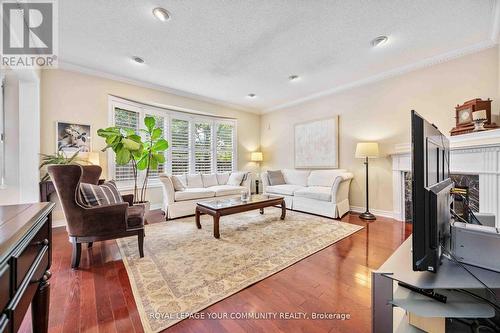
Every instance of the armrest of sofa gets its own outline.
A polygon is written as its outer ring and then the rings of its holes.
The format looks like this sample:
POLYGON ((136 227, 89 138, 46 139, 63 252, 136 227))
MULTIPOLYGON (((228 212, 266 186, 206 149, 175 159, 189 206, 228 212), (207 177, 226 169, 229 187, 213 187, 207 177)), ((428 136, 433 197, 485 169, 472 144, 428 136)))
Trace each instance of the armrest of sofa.
POLYGON ((269 180, 267 171, 265 171, 260 174, 260 178, 262 186, 262 193, 266 193, 266 189, 270 184, 269 185, 269 180))
POLYGON ((159 176, 160 181, 162 185, 163 195, 163 202, 165 207, 175 202, 175 190, 171 179, 169 175, 163 174, 159 176))
POLYGON ((335 203, 348 199, 349 193, 349 189, 351 181, 353 178, 353 174, 348 172, 344 173, 340 174, 342 175, 337 176, 332 186, 332 202, 335 203))
POLYGON ((240 186, 246 187, 249 193, 251 193, 251 189, 252 177, 250 172, 246 172, 246 173, 243 178, 242 182, 240 186))

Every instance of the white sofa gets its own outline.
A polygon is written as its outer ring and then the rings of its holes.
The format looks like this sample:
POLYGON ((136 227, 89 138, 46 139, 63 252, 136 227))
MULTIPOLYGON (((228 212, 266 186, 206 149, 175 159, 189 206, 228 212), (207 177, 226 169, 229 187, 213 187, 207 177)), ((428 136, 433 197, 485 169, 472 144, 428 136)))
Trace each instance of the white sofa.
POLYGON ((270 186, 269 180, 267 172, 261 173, 261 178, 264 193, 280 195, 284 196, 287 208, 294 210, 301 211, 334 218, 340 218, 350 210, 349 201, 349 186, 354 174, 342 169, 322 170, 307 170, 281 169, 286 184, 270 186))
POLYGON ((196 202, 215 200, 221 198, 239 197, 242 191, 246 191, 250 192, 251 178, 248 172, 233 172, 231 173, 224 173, 205 175, 200 174, 190 175, 178 175, 174 176, 163 174, 159 176, 163 190, 163 209, 167 219, 171 219, 195 214, 196 202))

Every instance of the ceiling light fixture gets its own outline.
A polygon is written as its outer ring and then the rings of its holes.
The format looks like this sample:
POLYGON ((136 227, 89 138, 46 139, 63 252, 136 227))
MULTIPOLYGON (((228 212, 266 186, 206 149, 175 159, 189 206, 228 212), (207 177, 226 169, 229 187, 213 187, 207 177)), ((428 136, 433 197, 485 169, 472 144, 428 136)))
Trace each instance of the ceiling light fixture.
POLYGON ((384 44, 388 41, 388 37, 386 36, 379 36, 375 38, 371 41, 371 46, 374 47, 378 47, 384 44))
POLYGON ((153 15, 159 20, 163 22, 168 21, 171 17, 170 13, 165 9, 161 7, 157 7, 153 9, 153 15))
POLYGON ((256 96, 256 94, 252 93, 251 93, 246 96, 249 98, 255 98, 256 96))
POLYGON ((145 62, 146 61, 142 58, 138 56, 133 56, 132 59, 135 63, 140 64, 144 64, 145 62))
POLYGON ((297 75, 290 75, 289 78, 289 80, 293 82, 293 81, 297 81, 300 77, 297 75))

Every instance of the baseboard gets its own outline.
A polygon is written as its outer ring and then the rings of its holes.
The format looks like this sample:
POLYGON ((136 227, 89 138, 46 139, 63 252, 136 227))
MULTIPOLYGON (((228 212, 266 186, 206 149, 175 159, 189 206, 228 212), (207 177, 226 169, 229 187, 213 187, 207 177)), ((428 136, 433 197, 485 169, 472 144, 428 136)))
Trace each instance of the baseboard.
POLYGON ((153 203, 155 204, 151 204, 150 207, 151 210, 162 209, 162 205, 163 207, 162 203, 153 203))
POLYGON ((52 228, 62 227, 66 227, 66 220, 64 219, 56 219, 58 220, 53 220, 52 223, 52 228))
MULTIPOLYGON (((389 211, 374 209, 370 209, 370 212, 377 216, 385 217, 393 219, 395 218, 394 212, 393 211, 389 211)), ((361 213, 365 212, 366 208, 364 207, 354 206, 350 206, 350 211, 358 213, 361 213)))

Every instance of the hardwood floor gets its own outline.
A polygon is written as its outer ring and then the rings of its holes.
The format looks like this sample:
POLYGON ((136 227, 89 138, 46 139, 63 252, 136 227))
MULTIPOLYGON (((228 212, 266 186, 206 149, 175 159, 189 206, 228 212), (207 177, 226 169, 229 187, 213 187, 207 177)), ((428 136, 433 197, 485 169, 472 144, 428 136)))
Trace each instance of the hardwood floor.
MULTIPOLYGON (((185 320, 169 328, 165 332, 362 332, 370 332, 371 316, 370 271, 378 268, 411 233, 411 225, 385 218, 378 218, 375 222, 365 223, 356 215, 347 215, 341 221, 362 225, 366 228, 268 278, 253 285, 205 309, 203 313, 256 312, 276 313, 289 312, 349 313, 351 320, 306 320, 302 319, 288 320, 284 319, 268 320, 185 320)), ((115 241, 98 242, 90 249, 83 248, 80 269, 75 271, 70 268, 71 247, 64 229, 60 228, 54 231, 49 328, 50 332, 142 332, 142 327, 125 268, 115 241)), ((163 221, 163 217, 156 211, 147 219, 153 223, 163 221)), ((29 315, 20 331, 29 332, 29 315)))

